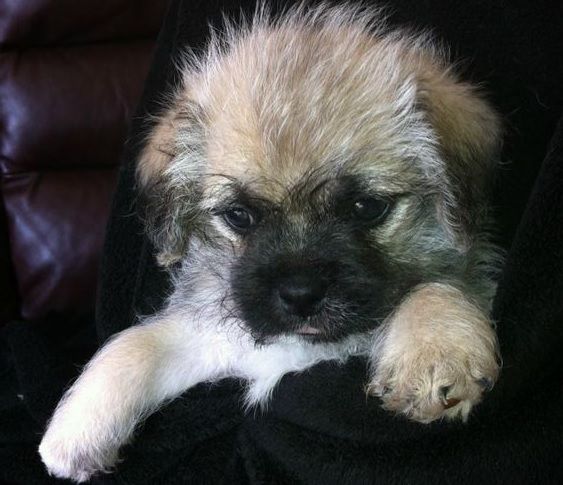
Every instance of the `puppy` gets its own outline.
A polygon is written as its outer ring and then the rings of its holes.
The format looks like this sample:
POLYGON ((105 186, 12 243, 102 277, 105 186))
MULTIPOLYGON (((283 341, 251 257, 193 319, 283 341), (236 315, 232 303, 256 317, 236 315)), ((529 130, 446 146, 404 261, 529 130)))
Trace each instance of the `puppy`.
POLYGON ((174 288, 163 310, 115 336, 96 355, 57 406, 38 451, 51 474, 81 482, 97 472, 109 472, 117 462, 119 448, 130 440, 139 421, 170 399, 201 382, 236 376, 247 381, 246 407, 265 406, 282 375, 299 372, 327 359, 342 362, 354 355, 366 356, 370 363, 366 391, 381 398, 386 409, 424 423, 445 417, 464 419, 499 376, 497 340, 488 314, 500 254, 488 237, 487 195, 500 142, 498 117, 473 87, 457 79, 428 38, 386 29, 377 13, 348 5, 333 7, 323 5, 312 8, 299 7, 272 20, 264 8, 239 27, 228 22, 223 34, 215 35, 203 56, 186 55, 180 66, 181 82, 152 126, 138 160, 137 173, 147 229, 161 264, 169 269, 174 288))

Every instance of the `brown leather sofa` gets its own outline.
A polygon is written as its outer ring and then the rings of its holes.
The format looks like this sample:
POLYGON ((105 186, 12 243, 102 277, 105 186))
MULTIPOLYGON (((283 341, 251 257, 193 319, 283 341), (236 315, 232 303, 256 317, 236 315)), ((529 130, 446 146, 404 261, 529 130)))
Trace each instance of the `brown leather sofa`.
POLYGON ((121 152, 150 61, 152 49, 166 8, 167 0, 30 0, 18 1, 0 0, 0 325, 15 319, 40 322, 50 315, 69 320, 89 318, 93 313, 99 257, 121 152))
POLYGON ((37 442, 49 413, 42 410, 52 408, 80 363, 85 361, 95 348, 94 316, 99 260, 122 150, 143 86, 168 0, 0 0, 0 483, 44 484, 61 482, 48 477, 37 453, 37 442))

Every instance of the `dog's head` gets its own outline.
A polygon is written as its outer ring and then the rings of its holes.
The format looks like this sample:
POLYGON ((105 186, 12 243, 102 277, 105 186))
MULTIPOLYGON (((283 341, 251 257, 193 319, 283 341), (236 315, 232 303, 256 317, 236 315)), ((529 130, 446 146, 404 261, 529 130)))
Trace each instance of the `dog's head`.
POLYGON ((332 339, 375 326, 415 284, 435 279, 464 278, 466 255, 476 243, 486 210, 486 192, 499 143, 498 117, 470 86, 457 80, 427 40, 376 27, 371 14, 350 7, 322 8, 306 13, 300 9, 273 23, 263 15, 240 30, 230 25, 224 37, 214 39, 206 55, 182 65, 183 82, 152 130, 138 163, 138 180, 146 201, 147 224, 164 266, 186 258, 189 237, 205 242, 207 259, 214 259, 225 281, 225 293, 234 301, 237 313, 258 339, 293 331, 316 339, 332 339))

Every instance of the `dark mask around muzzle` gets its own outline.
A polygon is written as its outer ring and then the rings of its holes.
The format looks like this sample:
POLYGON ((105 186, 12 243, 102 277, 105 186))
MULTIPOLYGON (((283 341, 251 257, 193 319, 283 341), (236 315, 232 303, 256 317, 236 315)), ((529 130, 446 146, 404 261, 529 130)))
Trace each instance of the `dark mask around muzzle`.
POLYGON ((288 220, 282 221, 278 219, 274 222, 267 222, 245 239, 245 251, 234 266, 231 283, 234 300, 240 315, 257 341, 282 334, 298 334, 313 340, 335 340, 347 335, 375 328, 390 312, 399 295, 404 293, 400 271, 386 261, 381 251, 371 245, 369 239, 346 224, 335 220, 317 220, 303 228, 303 217, 299 225, 288 220))

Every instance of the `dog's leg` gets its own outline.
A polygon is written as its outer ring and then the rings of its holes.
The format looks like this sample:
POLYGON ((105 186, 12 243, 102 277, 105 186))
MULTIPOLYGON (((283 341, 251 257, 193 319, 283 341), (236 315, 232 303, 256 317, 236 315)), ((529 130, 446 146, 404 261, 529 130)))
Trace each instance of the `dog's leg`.
POLYGON ((196 331, 178 318, 153 318, 150 322, 127 329, 119 334, 103 347, 86 367, 83 373, 61 400, 49 424, 39 448, 40 456, 51 474, 79 482, 88 480, 93 473, 100 471, 109 471, 118 459, 118 449, 130 439, 137 424, 166 400, 177 396, 187 389, 202 381, 211 380, 225 372, 232 354, 229 342, 224 337, 211 330, 196 331))
POLYGON ((428 284, 415 289, 403 302, 382 329, 374 346, 371 360, 372 374, 367 389, 369 393, 381 397, 385 409, 404 414, 411 419, 422 422, 429 422, 442 417, 466 419, 473 405, 480 401, 484 390, 489 389, 497 379, 499 371, 497 339, 489 317, 456 288, 443 284, 428 284))

